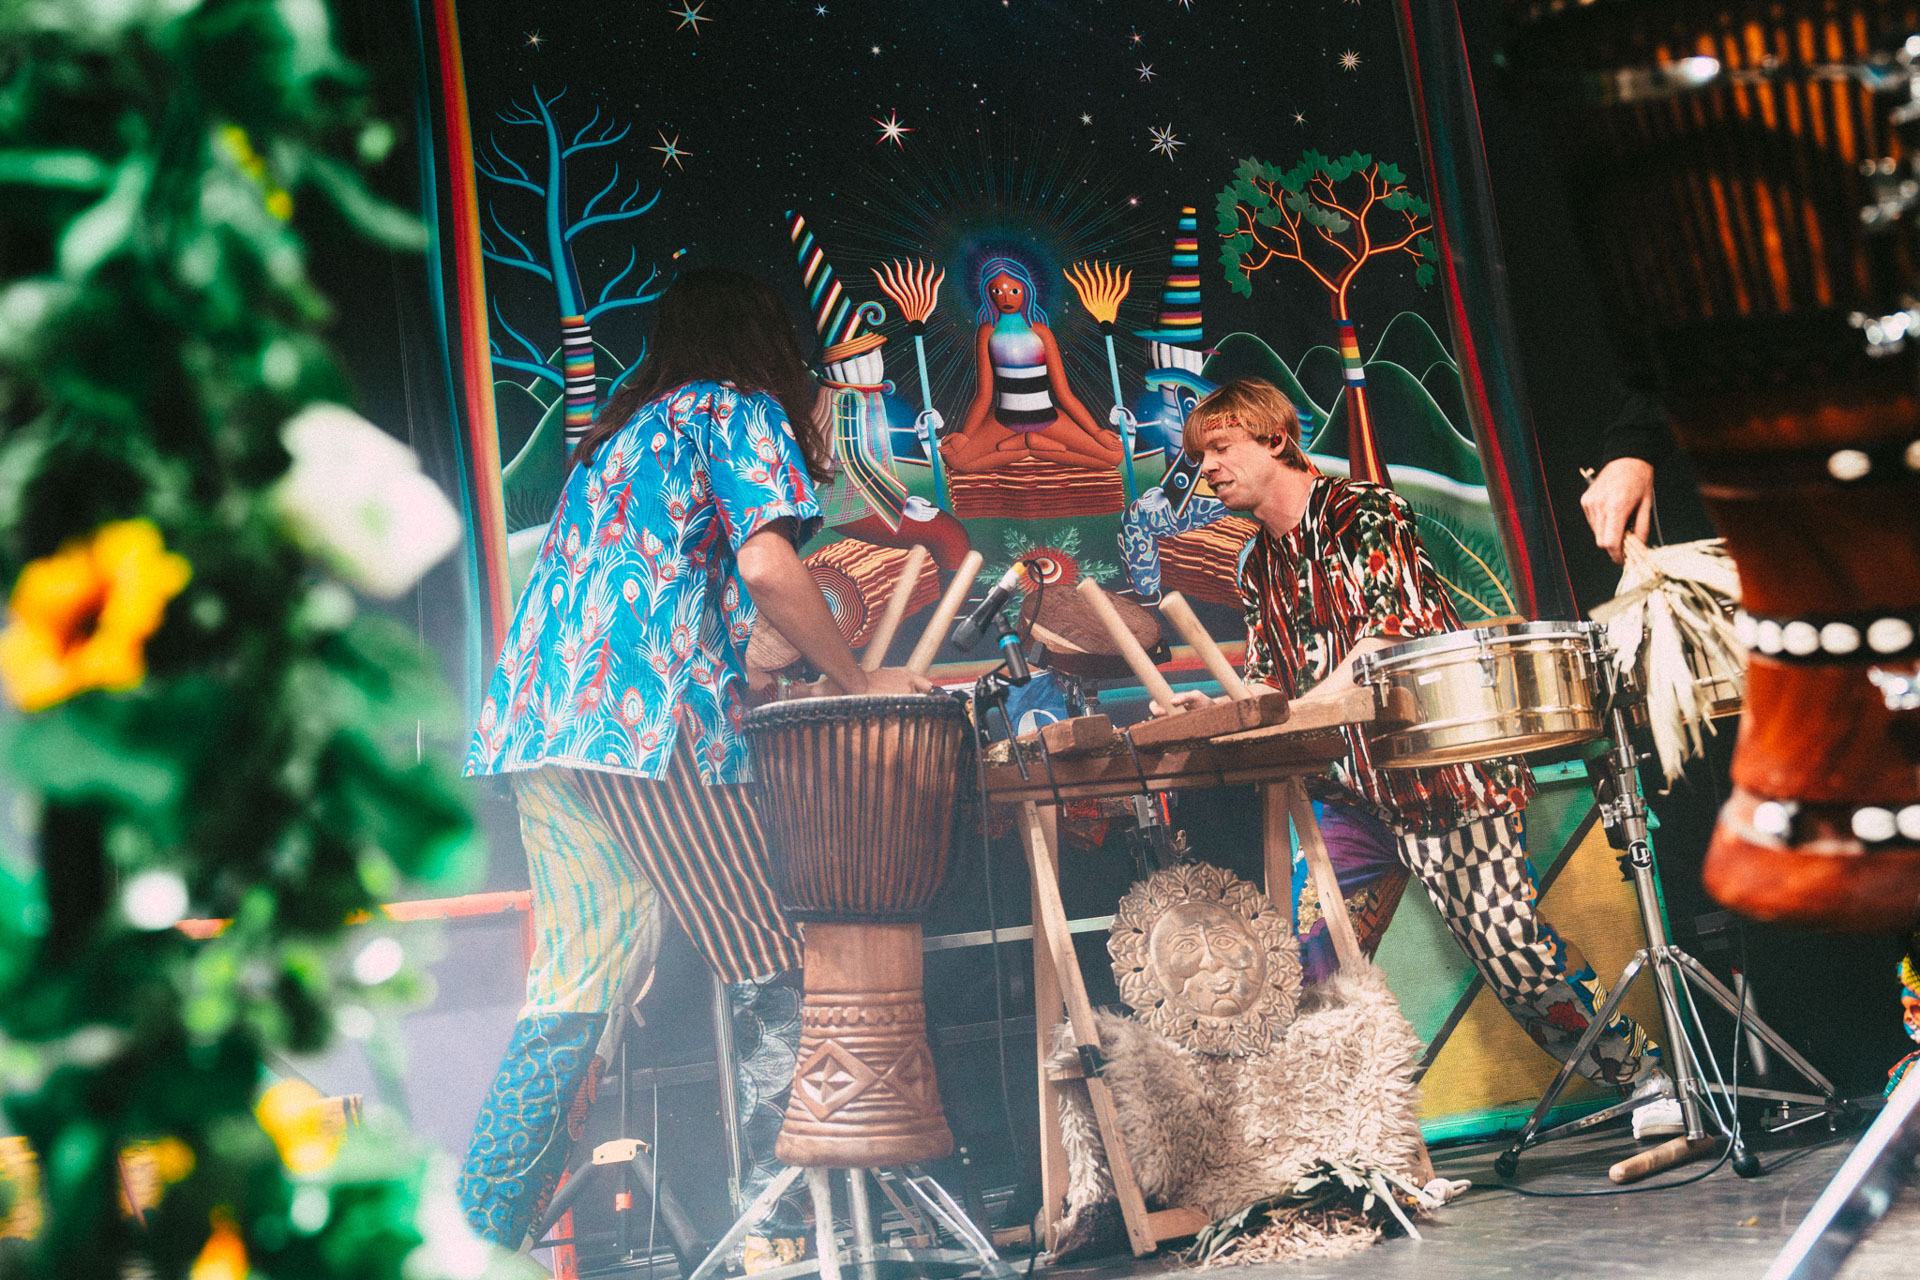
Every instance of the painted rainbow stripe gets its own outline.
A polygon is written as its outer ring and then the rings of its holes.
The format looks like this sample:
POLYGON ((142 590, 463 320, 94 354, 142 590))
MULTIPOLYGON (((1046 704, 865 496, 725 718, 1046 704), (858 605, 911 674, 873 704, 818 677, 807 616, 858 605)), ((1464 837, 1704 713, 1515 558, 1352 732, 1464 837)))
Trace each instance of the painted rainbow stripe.
POLYGON ((1183 206, 1177 224, 1169 275, 1162 289, 1157 325, 1153 329, 1136 331, 1136 336, 1172 344, 1198 346, 1203 340, 1196 208, 1183 206))
POLYGON ((456 410, 461 416, 459 439, 464 504, 469 524, 467 548, 468 587, 480 624, 481 670, 491 671, 510 621, 513 602, 508 595, 507 549, 501 462, 495 409, 472 134, 454 0, 431 0, 435 26, 442 110, 447 136, 446 174, 451 189, 447 222, 456 287, 449 347, 461 395, 456 410))
POLYGON ((564 426, 565 443, 569 452, 590 430, 597 403, 593 338, 587 320, 581 316, 566 316, 561 319, 563 369, 566 404, 564 426))
POLYGON ((1379 453, 1367 394, 1364 370, 1354 325, 1351 320, 1336 320, 1346 384, 1343 394, 1347 407, 1348 454, 1353 478, 1381 484, 1389 484, 1385 463, 1379 453))
POLYGON ((831 347, 846 340, 853 326, 851 301, 845 295, 834 271, 806 224, 804 216, 795 211, 789 211, 790 239, 796 246, 796 252, 818 335, 825 346, 831 347))

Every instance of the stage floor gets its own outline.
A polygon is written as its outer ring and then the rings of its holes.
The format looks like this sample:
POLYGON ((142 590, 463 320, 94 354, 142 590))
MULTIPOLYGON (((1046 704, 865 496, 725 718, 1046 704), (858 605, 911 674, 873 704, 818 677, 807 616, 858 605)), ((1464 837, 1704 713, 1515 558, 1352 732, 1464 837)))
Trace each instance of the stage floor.
MULTIPOLYGON (((1725 1165, 1701 1182, 1669 1190, 1582 1199, 1546 1199, 1520 1195, 1497 1185, 1491 1164, 1501 1145, 1483 1145, 1433 1153, 1439 1174, 1473 1180, 1474 1189, 1421 1225, 1423 1242, 1399 1238, 1339 1260, 1217 1270, 1218 1275, 1279 1280, 1344 1280, 1361 1276, 1414 1275, 1423 1280, 1461 1280, 1513 1275, 1531 1280, 1644 1277, 1668 1280, 1758 1280, 1852 1147, 1855 1135, 1762 1152, 1766 1175, 1743 1181, 1725 1165)), ((1579 1137, 1533 1150, 1523 1160, 1518 1179, 1534 1191, 1577 1191, 1605 1187, 1607 1165, 1638 1148, 1623 1134, 1579 1137)), ((1842 1280, 1920 1276, 1920 1185, 1911 1185, 1848 1261, 1842 1280)), ((1052 1268, 1053 1280, 1110 1280, 1158 1273, 1179 1265, 1158 1257, 1052 1268)), ((1690 1171, 1682 1169, 1658 1176, 1657 1183, 1690 1171)))

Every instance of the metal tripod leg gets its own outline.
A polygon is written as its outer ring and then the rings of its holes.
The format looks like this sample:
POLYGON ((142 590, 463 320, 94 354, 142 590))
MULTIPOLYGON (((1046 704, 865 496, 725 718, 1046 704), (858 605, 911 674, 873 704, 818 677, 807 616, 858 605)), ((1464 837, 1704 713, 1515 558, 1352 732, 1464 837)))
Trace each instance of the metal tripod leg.
POLYGON ((1765 1280, 1825 1280, 1836 1275, 1867 1230, 1885 1215, 1920 1154, 1920 1070, 1910 1070, 1766 1273, 1765 1280))
POLYGON ((1669 948, 1672 958, 1680 965, 1691 980, 1699 982, 1728 1013, 1737 1018, 1744 1018, 1745 1035, 1760 1040, 1780 1055, 1800 1076, 1819 1090, 1819 1096, 1771 1093, 1765 1096, 1787 1101, 1800 1101, 1837 1108, 1843 1101, 1835 1085, 1778 1032, 1743 1005, 1739 997, 1689 953, 1675 948, 1669 948))
POLYGON ((706 1280, 720 1270, 728 1254, 741 1243, 752 1228, 773 1206, 803 1172, 799 1166, 786 1168, 768 1184, 734 1223, 687 1280, 706 1280))
POLYGON ((933 1217, 971 1251, 980 1265, 981 1275, 989 1280, 1013 1276, 1013 1271, 998 1255, 991 1241, 969 1217, 948 1192, 929 1175, 912 1170, 905 1183, 933 1217))
MULTIPOLYGON (((1535 1142, 1545 1118, 1572 1078, 1579 1062, 1583 1060, 1614 1017, 1632 983, 1649 959, 1647 950, 1642 949, 1634 955, 1604 1002, 1540 1099, 1514 1142, 1495 1160, 1495 1171, 1503 1178, 1510 1178, 1516 1169, 1520 1154, 1535 1142)), ((1602 1121, 1588 1117, 1574 1123, 1582 1128, 1602 1121)), ((1574 1126, 1564 1126, 1549 1132, 1554 1136, 1574 1131, 1574 1126)), ((1626 1103, 1620 1108, 1608 1108, 1609 1113, 1621 1114, 1626 1103)))

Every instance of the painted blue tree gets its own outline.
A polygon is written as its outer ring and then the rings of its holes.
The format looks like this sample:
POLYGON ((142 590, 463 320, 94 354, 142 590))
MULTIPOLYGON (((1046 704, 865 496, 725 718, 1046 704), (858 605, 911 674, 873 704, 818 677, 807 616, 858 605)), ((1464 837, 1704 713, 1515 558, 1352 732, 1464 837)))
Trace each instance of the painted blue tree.
POLYGON ((480 155, 475 164, 480 175, 506 188, 527 191, 541 200, 543 253, 537 254, 506 226, 490 199, 486 210, 493 230, 481 230, 485 259, 535 275, 551 285, 558 311, 560 337, 557 358, 534 344, 508 321, 500 305, 500 291, 490 289, 495 323, 526 355, 507 355, 497 338, 490 343, 497 370, 527 375, 553 386, 564 396, 564 441, 569 450, 589 428, 598 404, 599 391, 592 326, 596 318, 612 310, 646 305, 658 298, 670 281, 652 264, 645 279, 616 293, 637 268, 637 248, 630 246, 627 264, 603 286, 589 304, 576 267, 573 241, 589 228, 643 217, 659 202, 661 190, 641 202, 642 183, 638 178, 618 204, 599 213, 594 210, 622 184, 618 161, 609 180, 573 217, 568 194, 568 162, 581 153, 618 144, 628 136, 632 125, 602 124, 598 105, 591 119, 565 143, 553 109, 567 91, 544 97, 535 85, 532 111, 515 102, 498 117, 504 124, 540 129, 544 148, 543 174, 537 180, 489 135, 492 156, 480 155))

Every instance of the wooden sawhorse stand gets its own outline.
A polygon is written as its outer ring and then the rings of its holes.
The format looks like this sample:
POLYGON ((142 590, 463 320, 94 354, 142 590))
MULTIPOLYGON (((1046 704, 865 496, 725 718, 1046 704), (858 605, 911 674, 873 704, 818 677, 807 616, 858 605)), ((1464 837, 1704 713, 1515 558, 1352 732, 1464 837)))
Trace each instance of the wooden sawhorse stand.
POLYGON ((1047 1065, 1055 1028, 1065 1020, 1077 1045, 1099 1047, 1098 1035, 1059 890, 1056 801, 1251 783, 1260 785, 1264 808, 1264 865, 1267 893, 1292 916, 1290 823, 1298 833, 1343 968, 1362 960, 1348 913, 1327 905, 1344 903, 1301 779, 1323 771, 1347 751, 1339 728, 1409 720, 1398 703, 1383 709, 1372 690, 1362 688, 1327 702, 1291 707, 1282 694, 1268 693, 1133 727, 1133 752, 1102 715, 1045 726, 1047 763, 1031 745, 1025 777, 1014 763, 989 765, 985 783, 988 801, 1019 805, 1018 826, 1032 876, 1037 1056, 1040 1084, 1041 1174, 1048 1250, 1058 1243, 1055 1215, 1067 1191, 1067 1166, 1053 1089, 1061 1079, 1085 1078, 1133 1253, 1144 1257, 1165 1240, 1191 1235, 1209 1221, 1199 1210, 1179 1207, 1149 1213, 1136 1182, 1106 1083, 1097 1075, 1056 1071, 1047 1065))

